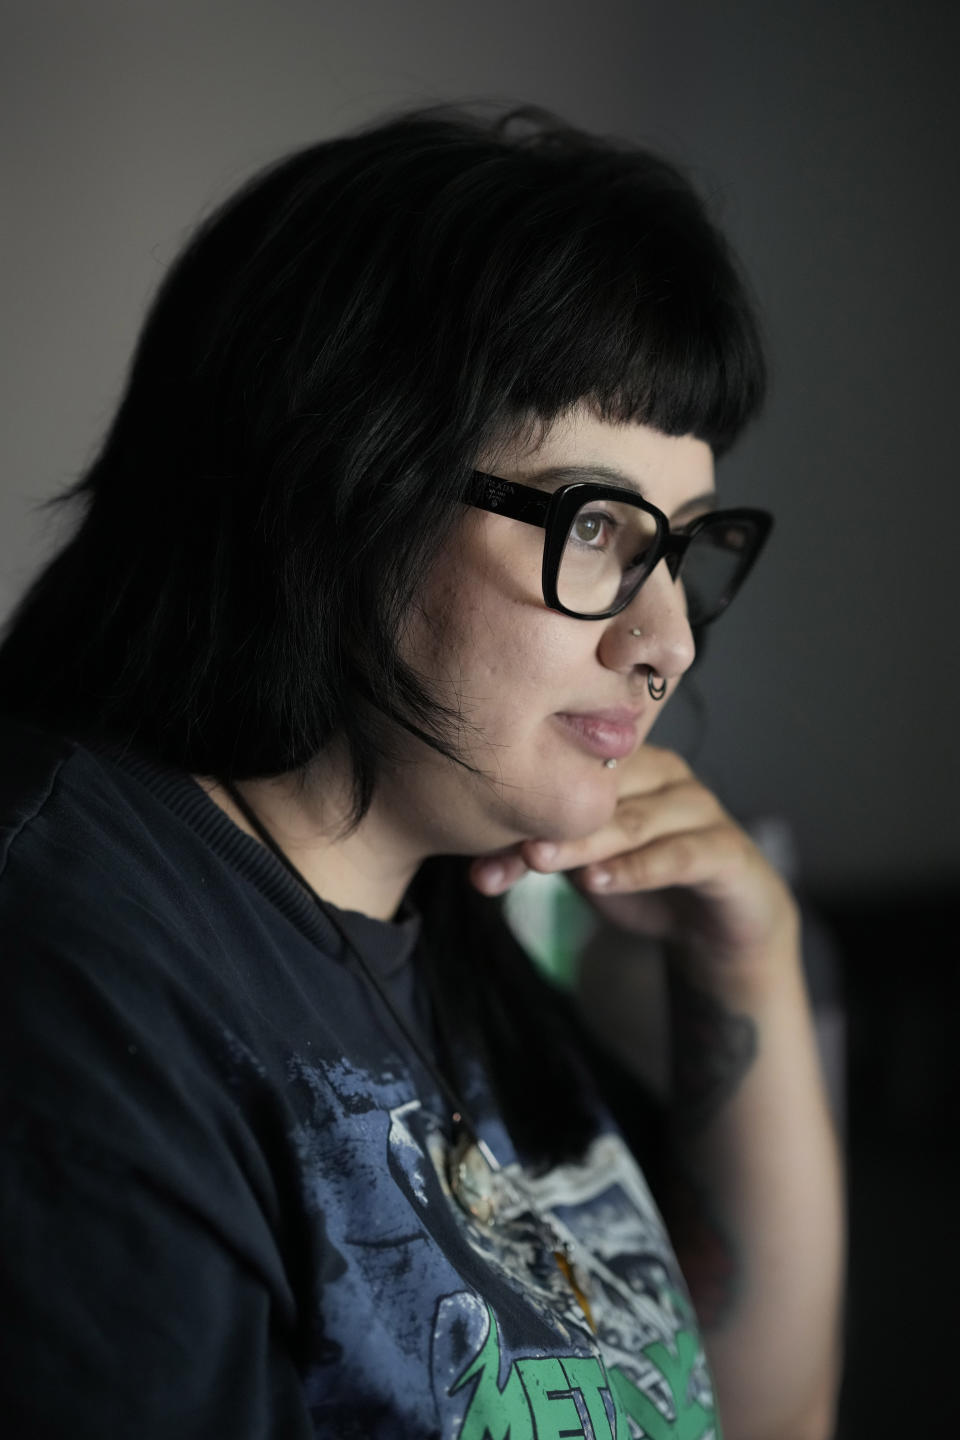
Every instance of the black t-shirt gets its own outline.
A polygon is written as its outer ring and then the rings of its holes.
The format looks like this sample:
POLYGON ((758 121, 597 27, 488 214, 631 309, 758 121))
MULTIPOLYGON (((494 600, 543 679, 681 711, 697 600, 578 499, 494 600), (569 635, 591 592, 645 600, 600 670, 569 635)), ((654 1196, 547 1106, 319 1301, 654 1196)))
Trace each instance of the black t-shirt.
MULTIPOLYGON (((538 1437, 709 1436, 719 1433, 710 1381, 686 1289, 645 1180, 611 1119, 598 1104, 596 1134, 582 1160, 534 1178, 520 1164, 481 1074, 473 1075, 469 1097, 483 1137, 506 1168, 512 1195, 489 1224, 471 1217, 449 1194, 449 1108, 323 912, 272 853, 237 827, 190 777, 140 753, 80 741, 0 718, 0 1192, 3 1232, 0 1308, 0 1423, 11 1438, 301 1440, 316 1436, 533 1440, 538 1437), (551 1253, 551 1235, 567 1245, 576 1286, 551 1253)), ((429 1012, 417 972, 418 917, 406 912, 393 924, 335 911, 365 961, 425 1036, 429 1012)))

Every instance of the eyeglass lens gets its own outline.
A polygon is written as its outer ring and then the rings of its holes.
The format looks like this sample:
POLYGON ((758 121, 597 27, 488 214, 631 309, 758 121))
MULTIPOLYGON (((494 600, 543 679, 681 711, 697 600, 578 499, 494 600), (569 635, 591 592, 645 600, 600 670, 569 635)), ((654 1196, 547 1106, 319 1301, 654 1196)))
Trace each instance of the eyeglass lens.
MULTIPOLYGON (((600 614, 616 608, 646 579, 650 548, 657 536, 655 517, 633 505, 604 499, 587 501, 574 516, 561 557, 557 578, 557 597, 566 608, 585 615, 600 614)), ((724 607, 737 584, 754 539, 754 527, 747 521, 730 521, 718 515, 717 522, 702 523, 690 541, 681 562, 679 583, 685 596, 689 621, 693 626, 715 617, 724 607)), ((669 567, 676 578, 678 565, 674 559, 669 567)))
POLYGON ((708 522, 694 535, 680 563, 680 580, 685 596, 689 623, 694 626, 705 623, 718 615, 735 592, 752 552, 757 528, 747 520, 728 521, 719 516, 717 522, 708 522))
POLYGON ((645 568, 645 556, 658 535, 654 516, 630 504, 607 500, 590 500, 574 514, 561 557, 557 579, 557 596, 563 606, 583 614, 599 614, 617 605, 639 578, 645 568))

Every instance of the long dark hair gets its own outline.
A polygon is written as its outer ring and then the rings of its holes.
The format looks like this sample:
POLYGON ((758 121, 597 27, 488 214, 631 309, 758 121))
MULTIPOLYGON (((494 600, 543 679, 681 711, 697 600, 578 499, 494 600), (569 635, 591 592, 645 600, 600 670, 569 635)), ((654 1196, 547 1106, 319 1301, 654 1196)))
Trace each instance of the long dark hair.
POLYGON ((766 373, 754 311, 736 262, 688 178, 666 160, 623 140, 587 134, 532 106, 485 118, 480 108, 445 105, 407 110, 292 154, 253 179, 204 222, 163 281, 144 325, 119 409, 95 461, 81 478, 44 505, 81 507, 75 532, 27 589, 5 627, 0 650, 0 707, 59 727, 124 739, 189 772, 240 780, 305 770, 336 737, 348 746, 354 784, 353 824, 365 814, 397 724, 455 760, 456 716, 440 705, 397 653, 400 630, 428 561, 444 543, 479 452, 518 426, 544 426, 584 401, 604 420, 645 422, 669 434, 694 434, 723 454, 761 404, 766 373))

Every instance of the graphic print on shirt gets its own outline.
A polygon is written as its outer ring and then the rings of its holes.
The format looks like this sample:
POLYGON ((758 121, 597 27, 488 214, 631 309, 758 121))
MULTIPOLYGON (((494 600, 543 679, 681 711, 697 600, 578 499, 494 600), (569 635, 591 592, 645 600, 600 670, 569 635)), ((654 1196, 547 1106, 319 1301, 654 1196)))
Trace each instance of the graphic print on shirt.
POLYGON ((567 1433, 590 1440, 720 1440, 710 1380, 684 1287, 664 1227, 640 1172, 617 1134, 600 1134, 581 1161, 533 1179, 522 1170, 497 1119, 484 1119, 485 1136, 516 1183, 521 1202, 491 1225, 480 1226, 449 1196, 447 1139, 441 1120, 411 1095, 409 1077, 386 1070, 375 1076, 342 1060, 316 1067, 295 1061, 290 1076, 314 1095, 313 1116, 296 1137, 308 1207, 322 1218, 324 1238, 321 1307, 322 1343, 305 1378, 305 1391, 318 1435, 362 1434, 382 1440, 429 1434, 454 1440, 543 1440, 567 1433), (568 1246, 596 1325, 594 1335, 568 1281, 558 1267, 533 1210, 549 1219, 568 1246))
MULTIPOLYGON (((630 1435, 660 1440, 720 1440, 712 1388, 691 1305, 684 1294, 665 1228, 636 1164, 619 1137, 610 1133, 596 1138, 580 1163, 558 1167, 541 1177, 531 1177, 515 1163, 505 1168, 518 1202, 498 1210, 495 1224, 483 1226, 462 1211, 448 1191, 444 1137, 434 1132, 428 1142, 437 1175, 470 1245, 558 1330, 558 1355, 511 1354, 492 1310, 471 1291, 448 1295, 439 1303, 434 1330, 432 1368, 435 1392, 444 1418, 443 1432, 464 1440, 484 1440, 485 1435, 520 1440, 567 1433, 591 1440, 626 1440, 630 1435), (536 1216, 545 1216, 573 1259, 575 1275, 587 1297, 595 1337, 575 1292, 557 1264, 536 1216)), ((392 1115, 391 1145, 407 1149, 404 1119, 410 1107, 403 1107, 392 1115)))
POLYGON ((588 1440, 627 1440, 628 1436, 648 1437, 652 1440, 704 1440, 721 1435, 713 1412, 689 1395, 700 1348, 695 1333, 682 1329, 677 1332, 675 1354, 658 1342, 648 1348, 647 1358, 667 1379, 673 1396, 672 1415, 668 1416, 616 1365, 608 1366, 600 1355, 522 1356, 506 1361, 501 1333, 492 1310, 475 1296, 459 1295, 443 1300, 437 1323, 438 1332, 469 1325, 468 1315, 487 1328, 474 1357, 444 1392, 449 1400, 465 1389, 467 1404, 451 1416, 454 1426, 443 1430, 461 1440, 541 1440, 545 1437, 576 1436, 588 1440))

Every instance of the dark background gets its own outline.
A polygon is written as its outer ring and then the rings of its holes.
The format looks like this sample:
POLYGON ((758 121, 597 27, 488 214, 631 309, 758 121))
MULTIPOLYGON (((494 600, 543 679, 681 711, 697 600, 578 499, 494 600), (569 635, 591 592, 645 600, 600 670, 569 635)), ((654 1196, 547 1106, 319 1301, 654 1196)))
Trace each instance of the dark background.
POLYGON ((146 302, 194 220, 258 166, 291 147, 330 135, 399 101, 482 98, 545 104, 584 126, 645 141, 687 164, 714 202, 754 281, 773 354, 774 390, 766 415, 719 471, 729 501, 769 505, 779 522, 767 559, 712 640, 697 681, 706 719, 679 698, 652 738, 694 752, 700 773, 742 819, 768 829, 823 934, 817 1001, 843 1017, 852 1229, 848 1359, 841 1432, 847 1437, 952 1433, 949 1350, 957 1276, 951 1156, 958 1074, 953 1054, 960 857, 956 616, 960 527, 955 431, 958 320, 957 73, 960 9, 955 4, 657 0, 490 0, 483 6, 440 0, 313 0, 21 0, 1 6, 0 85, 5 198, 1 352, 5 369, 0 506, 0 618, 56 539, 29 507, 75 477, 110 417, 146 302))

